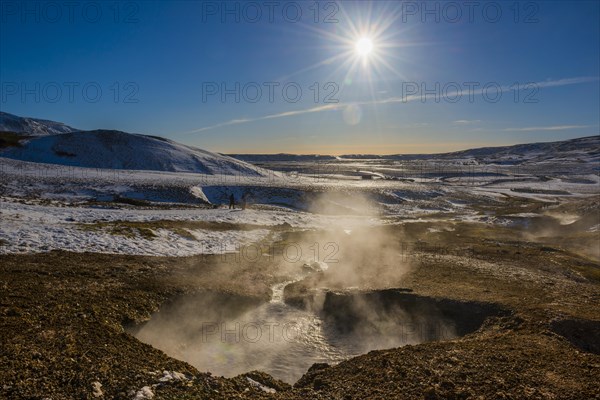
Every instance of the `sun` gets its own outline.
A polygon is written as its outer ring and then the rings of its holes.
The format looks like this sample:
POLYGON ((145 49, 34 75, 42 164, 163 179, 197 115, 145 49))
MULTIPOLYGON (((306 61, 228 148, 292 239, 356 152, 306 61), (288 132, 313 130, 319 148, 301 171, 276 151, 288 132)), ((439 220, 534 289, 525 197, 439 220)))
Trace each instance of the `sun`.
POLYGON ((322 26, 302 25, 310 30, 323 45, 324 49, 330 51, 328 57, 289 74, 286 78, 321 68, 326 69, 332 78, 341 83, 345 87, 353 86, 352 90, 359 91, 363 89, 369 90, 374 98, 387 91, 381 90, 374 85, 382 85, 397 78, 406 79, 396 66, 398 61, 404 64, 409 57, 410 51, 408 47, 417 44, 408 40, 409 36, 407 27, 397 22, 403 11, 400 2, 358 2, 339 2, 340 13, 344 17, 340 24, 326 29, 322 26))
POLYGON ((358 55, 364 58, 368 57, 371 52, 373 51, 373 46, 374 48, 373 42, 370 38, 366 37, 362 37, 356 42, 355 46, 355 50, 358 55))

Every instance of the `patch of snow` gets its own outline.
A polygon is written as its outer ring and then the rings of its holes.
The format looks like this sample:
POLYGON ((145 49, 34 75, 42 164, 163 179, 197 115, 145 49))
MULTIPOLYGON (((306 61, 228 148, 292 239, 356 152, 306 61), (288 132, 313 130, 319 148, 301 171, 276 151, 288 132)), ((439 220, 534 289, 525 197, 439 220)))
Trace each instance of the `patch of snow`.
POLYGON ((202 188, 198 186, 193 186, 190 190, 191 194, 195 197, 209 204, 210 204, 210 202, 202 190, 202 188))
POLYGON ((254 380, 249 377, 246 377, 247 381, 249 382, 251 386, 255 387, 265 392, 266 393, 276 393, 276 390, 260 383, 254 380))
POLYGON ((514 214, 509 214, 505 215, 505 217, 518 218, 535 218, 540 216, 539 214, 533 213, 512 213, 514 214))
MULTIPOLYGON (((328 228, 339 219, 334 216, 320 216, 307 213, 271 210, 185 209, 157 210, 102 209, 81 207, 34 205, 2 201, 0 224, 0 254, 19 253, 34 253, 54 250, 159 256, 187 256, 201 254, 219 254, 239 251, 245 245, 259 242, 269 235, 271 227, 286 224, 291 228, 328 228), (189 235, 180 235, 181 231, 159 228, 152 231, 155 237, 139 236, 129 236, 111 233, 110 227, 117 226, 122 222, 152 223, 158 221, 171 221, 224 223, 255 226, 255 229, 244 230, 234 229, 215 230, 209 229, 185 229, 189 235)), ((358 217, 353 218, 343 217, 344 224, 378 224, 377 219, 358 217)))
POLYGON ((146 400, 153 399, 154 397, 154 393, 151 388, 150 386, 144 386, 134 394, 133 400, 146 400))
POLYGON ((169 371, 165 370, 163 371, 163 375, 160 379, 159 377, 159 382, 180 381, 185 381, 189 379, 182 373, 181 373, 174 371, 169 371))

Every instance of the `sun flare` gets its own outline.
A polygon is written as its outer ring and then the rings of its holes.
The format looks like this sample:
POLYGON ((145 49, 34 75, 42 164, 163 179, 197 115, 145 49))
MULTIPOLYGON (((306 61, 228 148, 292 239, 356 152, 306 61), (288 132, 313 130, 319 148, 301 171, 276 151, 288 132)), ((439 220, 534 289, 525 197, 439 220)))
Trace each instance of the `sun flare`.
POLYGON ((355 49, 357 54, 362 57, 367 57, 373 50, 373 42, 370 38, 366 37, 362 37, 356 42, 355 49))
POLYGON ((320 68, 327 69, 332 78, 340 82, 345 87, 352 86, 352 90, 358 92, 364 90, 370 92, 371 98, 375 99, 385 89, 378 89, 375 85, 384 85, 396 79, 406 79, 400 71, 397 66, 405 63, 411 50, 399 51, 399 48, 414 45, 408 40, 411 35, 405 35, 407 28, 397 29, 403 25, 397 23, 402 10, 395 2, 374 2, 368 7, 367 11, 360 9, 353 3, 346 3, 351 5, 340 5, 340 13, 344 16, 343 23, 329 29, 307 25, 308 29, 323 43, 323 48, 330 52, 329 56, 290 74, 286 78, 320 68))

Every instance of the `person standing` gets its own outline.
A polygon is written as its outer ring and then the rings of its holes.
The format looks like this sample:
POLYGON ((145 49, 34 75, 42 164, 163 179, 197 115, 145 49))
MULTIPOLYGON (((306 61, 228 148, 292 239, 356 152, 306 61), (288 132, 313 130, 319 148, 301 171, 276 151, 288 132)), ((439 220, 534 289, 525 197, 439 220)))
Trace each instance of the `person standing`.
POLYGON ((241 198, 241 206, 242 210, 244 210, 246 209, 247 201, 247 194, 248 193, 244 192, 241 198))
POLYGON ((235 209, 235 198, 233 194, 234 193, 232 193, 229 198, 229 209, 235 209))

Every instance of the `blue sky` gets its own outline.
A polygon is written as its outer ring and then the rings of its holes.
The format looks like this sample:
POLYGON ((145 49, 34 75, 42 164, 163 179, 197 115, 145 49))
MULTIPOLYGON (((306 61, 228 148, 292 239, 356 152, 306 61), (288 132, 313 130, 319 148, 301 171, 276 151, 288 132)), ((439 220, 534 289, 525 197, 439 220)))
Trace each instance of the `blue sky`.
POLYGON ((61 121, 81 129, 105 128, 158 135, 219 152, 262 153, 278 152, 336 154, 441 152, 481 146, 558 140, 599 134, 600 7, 598 2, 481 2, 473 9, 463 3, 429 2, 424 10, 423 2, 283 2, 213 2, 82 2, 72 6, 59 2, 3 1, 0 10, 0 109, 14 114, 61 121), (365 55, 358 52, 355 44, 362 38, 369 38, 373 50, 365 55), (223 98, 221 89, 230 90, 223 98))

